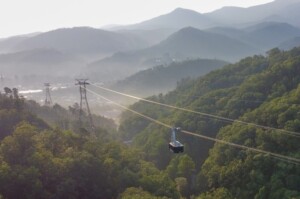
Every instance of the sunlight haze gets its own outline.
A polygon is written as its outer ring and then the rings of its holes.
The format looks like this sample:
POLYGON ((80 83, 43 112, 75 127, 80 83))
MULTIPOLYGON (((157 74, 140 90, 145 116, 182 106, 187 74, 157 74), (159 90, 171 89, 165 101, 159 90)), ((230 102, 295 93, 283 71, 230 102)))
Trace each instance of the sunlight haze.
POLYGON ((115 24, 130 24, 140 22, 169 12, 179 7, 190 9, 203 13, 209 12, 225 6, 231 6, 246 7, 271 2, 272 0, 214 0, 156 0, 148 1, 134 0, 118 1, 116 0, 106 1, 86 0, 88 1, 54 0, 50 1, 30 0, 25 1, 9 0, 11 1, 0 0, 0 25, 1 29, 0 34, 0 38, 8 37, 10 36, 35 32, 46 31, 64 27, 85 26, 89 26, 99 28, 106 25, 115 24))

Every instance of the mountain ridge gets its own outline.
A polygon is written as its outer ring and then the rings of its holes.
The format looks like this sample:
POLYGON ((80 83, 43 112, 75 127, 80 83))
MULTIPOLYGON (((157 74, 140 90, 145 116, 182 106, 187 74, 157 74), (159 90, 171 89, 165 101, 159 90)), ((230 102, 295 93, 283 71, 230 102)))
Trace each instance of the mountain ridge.
POLYGON ((168 28, 172 29, 177 30, 187 26, 193 26, 197 28, 207 28, 219 24, 208 18, 204 15, 196 11, 188 9, 180 8, 176 8, 176 9, 170 12, 150 19, 139 23, 126 26, 122 26, 122 29, 126 28, 127 29, 146 29, 168 28))
POLYGON ((136 94, 140 96, 147 96, 155 94, 164 93, 171 90, 175 89, 176 85, 181 79, 186 78, 195 78, 204 75, 212 70, 220 68, 229 63, 224 61, 219 60, 201 59, 195 60, 188 60, 180 62, 174 62, 166 66, 158 66, 148 69, 140 71, 124 79, 119 81, 111 86, 112 89, 127 93, 136 94))
MULTIPOLYGON (((196 58, 219 59, 227 61, 234 61, 245 56, 247 56, 260 51, 242 42, 223 35, 210 33, 191 27, 186 27, 174 33, 160 43, 153 46, 136 51, 117 53, 110 57, 89 64, 87 70, 91 76, 98 74, 101 75, 99 71, 102 70, 109 72, 114 71, 116 72, 115 77, 121 73, 132 74, 139 70, 151 67, 157 65, 163 65, 168 64, 174 61, 180 61, 189 58, 196 58)), ((105 78, 108 73, 104 73, 101 78, 105 78)))
POLYGON ((22 42, 15 47, 18 49, 24 49, 22 50, 37 48, 54 48, 63 52, 76 54, 81 53, 96 53, 100 54, 102 53, 107 54, 118 51, 127 50, 138 48, 144 46, 144 44, 139 45, 139 43, 133 40, 131 36, 126 36, 113 32, 87 27, 76 27, 74 28, 67 28, 59 29, 44 33, 42 33, 34 37, 32 37, 22 42))
POLYGON ((47 48, 41 48, 39 49, 35 49, 5 54, 0 54, 0 63, 1 71, 6 74, 12 75, 16 74, 21 75, 31 75, 35 74, 46 75, 65 75, 70 74, 69 71, 79 72, 79 68, 81 68, 83 61, 80 59, 71 55, 63 53, 55 49, 47 48))

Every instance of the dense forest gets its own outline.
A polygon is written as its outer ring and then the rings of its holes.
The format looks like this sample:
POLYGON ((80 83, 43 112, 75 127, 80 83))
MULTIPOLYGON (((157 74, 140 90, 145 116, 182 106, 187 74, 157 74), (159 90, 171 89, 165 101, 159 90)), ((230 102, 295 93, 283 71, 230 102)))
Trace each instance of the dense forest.
MULTIPOLYGON (((77 104, 66 109, 58 105, 52 107, 40 106, 36 102, 27 100, 19 96, 17 90, 7 88, 0 95, 0 198, 114 198, 131 199, 140 198, 144 199, 191 198, 195 199, 272 198, 300 198, 300 165, 276 159, 267 154, 260 154, 178 133, 178 138, 185 146, 185 152, 178 155, 172 153, 167 149, 171 130, 153 123, 129 112, 124 112, 118 130, 112 120, 98 116, 93 116, 96 126, 95 134, 86 126, 78 129, 78 108, 77 104), (132 141, 130 145, 126 144, 121 140, 132 141)), ((300 103, 300 47, 289 51, 270 50, 266 56, 255 56, 246 58, 237 63, 228 65, 196 79, 182 79, 175 90, 165 95, 160 94, 149 98, 151 100, 233 119, 296 132, 300 132, 300 117, 299 113, 300 103)), ((204 135, 255 148, 300 159, 299 138, 274 129, 265 129, 235 122, 231 123, 208 117, 165 108, 141 101, 133 104, 130 108, 162 122, 204 135)))
MULTIPOLYGON (((146 161, 144 152, 138 149, 130 147, 115 139, 115 128, 110 121, 106 119, 107 125, 102 117, 97 119, 103 123, 104 128, 96 128, 96 137, 89 133, 89 129, 74 131, 64 130, 59 122, 55 123, 54 118, 60 119, 69 115, 68 111, 57 105, 50 107, 43 107, 19 97, 16 93, 7 92, 0 95, 1 125, 0 168, 0 198, 118 198, 131 198, 135 195, 145 195, 145 198, 179 198, 180 194, 174 181, 164 172, 156 168, 154 164, 146 161), (38 118, 30 109, 42 115, 49 115, 45 118, 49 124, 38 118)), ((71 120, 66 119, 65 123, 73 124, 72 116, 71 120)))
MULTIPOLYGON (((47 122, 49 124, 54 127, 58 127, 64 130, 71 130, 78 133, 80 132, 80 125, 78 121, 78 117, 80 113, 80 107, 78 103, 74 103, 74 106, 69 106, 67 110, 58 104, 54 104, 52 107, 46 106, 42 106, 36 102, 32 100, 28 100, 25 104, 25 109, 35 114, 40 118, 47 122)), ((117 128, 115 122, 111 119, 106 118, 102 116, 92 114, 92 119, 93 123, 98 130, 102 132, 107 131, 111 134, 116 134, 117 128)), ((84 110, 82 119, 82 123, 85 128, 90 128, 88 118, 84 110)), ((87 129, 90 130, 92 129, 87 129)))
MULTIPOLYGON (((277 49, 270 50, 266 56, 255 56, 246 58, 235 64, 228 65, 221 69, 212 72, 205 76, 194 80, 188 79, 183 80, 175 90, 165 95, 154 96, 149 98, 151 100, 229 118, 291 131, 300 132, 300 120, 299 116, 300 100, 300 48, 295 48, 290 51, 281 51, 277 49)), ((179 140, 185 144, 186 154, 194 163, 195 167, 187 178, 188 188, 187 196, 200 194, 199 198, 300 198, 300 166, 272 158, 268 155, 259 154, 220 144, 215 144, 206 140, 199 139, 179 133, 179 140)), ((279 131, 234 123, 230 123, 203 116, 165 108, 143 102, 139 102, 131 106, 132 109, 171 125, 177 126, 193 132, 247 146, 298 158, 300 158, 299 137, 294 137, 279 131)), ((133 145, 146 152, 146 159, 152 162, 160 169, 166 169, 174 179, 183 176, 175 170, 179 167, 179 162, 175 163, 178 157, 169 153, 166 145, 170 136, 170 130, 152 123, 129 112, 124 112, 120 128, 120 132, 124 139, 133 139, 133 145)))

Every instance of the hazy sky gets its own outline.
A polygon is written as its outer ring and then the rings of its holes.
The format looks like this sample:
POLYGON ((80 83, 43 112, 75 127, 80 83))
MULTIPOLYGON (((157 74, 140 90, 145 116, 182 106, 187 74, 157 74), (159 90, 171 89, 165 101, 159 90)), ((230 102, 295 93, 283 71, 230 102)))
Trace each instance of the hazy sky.
POLYGON ((88 0, 0 0, 0 38, 21 34, 42 31, 46 31, 63 27, 85 26, 100 27, 109 24, 129 24, 139 22, 171 11, 178 7, 191 9, 203 13, 208 12, 226 6, 232 6, 247 7, 259 4, 264 4, 273 0, 147 0, 88 0))

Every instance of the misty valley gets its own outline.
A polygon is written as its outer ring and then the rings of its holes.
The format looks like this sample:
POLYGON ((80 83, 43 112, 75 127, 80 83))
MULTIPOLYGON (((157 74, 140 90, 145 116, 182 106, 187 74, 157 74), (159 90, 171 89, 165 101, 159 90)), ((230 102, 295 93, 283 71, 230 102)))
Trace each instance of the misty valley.
POLYGON ((0 199, 34 198, 167 199, 300 199, 300 74, 300 0, 276 0, 267 3, 245 8, 227 6, 204 14, 191 9, 178 8, 168 13, 131 25, 112 25, 99 28, 87 26, 54 29, 49 31, 18 35, 0 39, 0 199))

